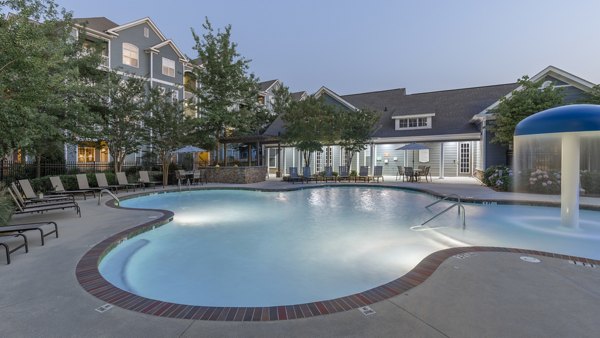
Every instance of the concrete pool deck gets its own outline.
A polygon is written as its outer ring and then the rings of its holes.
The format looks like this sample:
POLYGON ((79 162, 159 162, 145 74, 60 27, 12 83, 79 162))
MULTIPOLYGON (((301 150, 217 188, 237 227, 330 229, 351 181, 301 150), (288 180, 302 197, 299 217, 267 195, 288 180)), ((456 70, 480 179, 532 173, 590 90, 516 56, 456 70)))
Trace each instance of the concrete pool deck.
MULTIPOLYGON (((79 219, 73 211, 51 212, 44 215, 18 215, 13 218, 13 223, 53 220, 59 223, 60 238, 47 237, 46 245, 41 248, 37 234, 30 234, 30 252, 18 251, 13 254, 13 263, 5 265, 4 257, 0 254, 0 335, 13 337, 86 336, 133 336, 156 337, 201 336, 410 336, 428 337, 461 336, 595 336, 600 329, 600 268, 577 265, 561 259, 537 256, 542 261, 538 264, 521 261, 520 254, 480 252, 449 258, 423 283, 398 296, 370 305, 376 313, 366 317, 357 309, 303 319, 266 322, 221 322, 175 319, 152 316, 114 307, 102 314, 94 310, 105 303, 84 291, 75 278, 75 268, 81 257, 94 245, 120 231, 148 221, 163 214, 155 211, 121 210, 97 204, 97 200, 80 201, 83 217, 79 219)), ((477 199, 537 201, 544 202, 558 201, 557 196, 499 193, 476 184, 447 180, 443 183, 406 183, 388 182, 381 185, 415 187, 444 194, 457 193, 462 196, 477 199)), ((209 184, 208 187, 236 187, 274 189, 297 188, 298 184, 293 185, 274 180, 257 184, 241 185, 209 184)), ((600 207, 600 198, 584 198, 581 203, 600 207)))

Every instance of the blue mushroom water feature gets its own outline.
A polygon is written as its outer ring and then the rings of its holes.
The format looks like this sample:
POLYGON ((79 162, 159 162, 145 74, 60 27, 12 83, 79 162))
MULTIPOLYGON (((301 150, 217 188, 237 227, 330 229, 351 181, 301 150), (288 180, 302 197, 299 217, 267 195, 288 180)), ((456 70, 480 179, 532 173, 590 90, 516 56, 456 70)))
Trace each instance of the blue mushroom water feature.
MULTIPOLYGON (((535 169, 536 167, 551 168, 553 164, 558 168, 558 161, 560 157, 560 173, 555 172, 553 177, 560 181, 561 201, 561 225, 572 228, 579 228, 580 166, 582 162, 581 152, 584 141, 586 151, 583 163, 588 167, 595 166, 600 156, 596 149, 600 135, 600 105, 577 104, 558 107, 543 111, 530 116, 521 121, 516 127, 514 135, 514 144, 515 172, 518 176, 518 170, 524 168, 535 169), (544 156, 530 155, 535 152, 544 156)), ((544 186, 552 184, 552 181, 548 178, 549 172, 535 171, 548 180, 543 182, 544 186)), ((535 175, 529 182, 536 180, 535 175)))

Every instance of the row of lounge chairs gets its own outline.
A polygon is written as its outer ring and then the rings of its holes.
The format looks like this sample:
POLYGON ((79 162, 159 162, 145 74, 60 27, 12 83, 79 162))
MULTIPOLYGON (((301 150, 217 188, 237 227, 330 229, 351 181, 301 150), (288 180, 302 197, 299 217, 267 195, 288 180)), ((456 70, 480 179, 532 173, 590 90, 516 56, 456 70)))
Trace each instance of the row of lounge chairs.
POLYGON ((42 246, 45 246, 45 237, 55 234, 55 237, 58 238, 58 227, 56 222, 50 222, 26 223, 0 226, 0 247, 4 248, 7 264, 11 264, 11 254, 24 247, 25 252, 29 253, 29 242, 24 233, 30 231, 39 232, 42 246), (19 238, 23 240, 23 243, 16 244, 10 240, 15 238, 19 238), (45 228, 50 228, 50 230, 46 230, 45 228))
POLYGON ((331 181, 336 182, 340 182, 345 180, 349 182, 354 178, 354 182, 362 181, 365 182, 384 180, 383 175, 383 166, 375 166, 371 177, 368 173, 369 166, 360 166, 358 175, 350 176, 347 166, 339 166, 338 176, 333 174, 333 170, 331 166, 326 166, 323 175, 312 175, 310 166, 305 166, 303 169, 303 174, 301 177, 298 173, 298 167, 289 167, 289 174, 288 181, 293 183, 298 182, 307 183, 314 180, 315 182, 322 181, 327 182, 331 181))

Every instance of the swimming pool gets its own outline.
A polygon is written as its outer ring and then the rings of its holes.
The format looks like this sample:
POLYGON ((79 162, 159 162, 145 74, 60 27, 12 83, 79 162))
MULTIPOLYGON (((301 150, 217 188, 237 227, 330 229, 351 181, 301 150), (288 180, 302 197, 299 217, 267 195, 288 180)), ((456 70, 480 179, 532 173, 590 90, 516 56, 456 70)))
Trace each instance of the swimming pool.
POLYGON ((430 212, 423 207, 437 199, 433 196, 407 190, 367 187, 327 187, 284 192, 268 192, 237 190, 211 190, 149 195, 121 202, 124 207, 169 209, 176 213, 173 222, 125 241, 105 256, 98 268, 104 278, 121 289, 148 298, 180 304, 228 307, 274 306, 306 303, 354 294, 388 282, 405 274, 430 253, 453 246, 475 245, 517 247, 599 259, 600 227, 598 212, 581 210, 581 229, 564 229, 559 226, 560 210, 556 208, 503 205, 466 205, 467 227, 463 230, 456 212, 450 212, 427 225, 436 230, 414 231, 409 228, 423 222, 436 212, 444 209, 450 203, 442 202, 430 212))

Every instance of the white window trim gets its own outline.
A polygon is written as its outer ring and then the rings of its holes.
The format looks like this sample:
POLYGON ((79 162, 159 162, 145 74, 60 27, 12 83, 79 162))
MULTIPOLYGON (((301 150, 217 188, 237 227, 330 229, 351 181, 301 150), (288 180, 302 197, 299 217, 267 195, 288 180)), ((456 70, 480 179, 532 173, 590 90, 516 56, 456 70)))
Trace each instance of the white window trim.
POLYGON ((175 77, 175 69, 176 65, 175 61, 164 57, 162 57, 162 67, 161 67, 163 75, 171 77, 175 77), (170 70, 172 69, 172 75, 167 71, 166 73, 165 70, 165 69, 170 70), (168 63, 172 63, 172 66, 174 67, 168 67, 170 66, 165 64, 168 63))
POLYGON ((124 42, 122 45, 122 63, 125 65, 136 68, 139 68, 139 62, 140 64, 139 55, 139 48, 135 45, 128 43, 124 42), (136 54, 135 58, 136 62, 136 65, 132 65, 132 64, 125 62, 125 58, 131 59, 133 60, 134 58, 128 55, 125 55, 126 50, 130 52, 135 52, 136 54))
POLYGON ((407 130, 430 129, 432 128, 432 117, 435 116, 435 112, 431 114, 419 114, 411 115, 393 116, 392 118, 395 122, 395 130, 400 131, 407 130), (412 118, 426 118, 427 120, 427 124, 426 126, 414 127, 400 127, 400 120, 407 120, 412 118))

